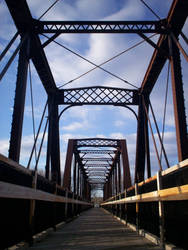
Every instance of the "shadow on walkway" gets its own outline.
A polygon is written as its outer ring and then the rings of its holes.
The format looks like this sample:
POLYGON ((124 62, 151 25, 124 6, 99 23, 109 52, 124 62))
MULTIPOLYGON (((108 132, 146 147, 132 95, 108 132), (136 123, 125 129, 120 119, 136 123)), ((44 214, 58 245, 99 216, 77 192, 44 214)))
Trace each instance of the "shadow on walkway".
POLYGON ((113 217, 113 216, 107 213, 101 208, 93 208, 81 214, 78 218, 73 221, 69 223, 64 225, 55 232, 48 235, 48 237, 39 243, 28 249, 40 249, 61 250, 59 249, 68 250, 73 250, 71 249, 80 250, 100 250, 104 249, 115 250, 126 249, 130 250, 137 249, 143 250, 152 249, 160 250, 161 248, 155 245, 143 237, 139 236, 113 217))

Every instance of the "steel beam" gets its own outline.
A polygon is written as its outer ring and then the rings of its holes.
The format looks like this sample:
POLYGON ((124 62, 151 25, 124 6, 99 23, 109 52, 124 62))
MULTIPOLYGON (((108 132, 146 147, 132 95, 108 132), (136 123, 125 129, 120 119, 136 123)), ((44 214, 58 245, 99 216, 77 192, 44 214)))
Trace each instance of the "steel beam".
POLYGON ((99 33, 139 33, 137 32, 146 33, 156 33, 163 34, 166 32, 165 25, 165 20, 155 21, 42 21, 34 20, 35 32, 38 32, 39 34, 44 33, 99 33))
POLYGON ((185 160, 188 156, 188 147, 187 128, 185 110, 184 99, 183 88, 183 84, 181 68, 181 64, 180 53, 178 48, 174 42, 172 41, 170 37, 169 38, 169 47, 170 53, 171 59, 170 57, 171 69, 172 89, 173 95, 174 111, 176 134, 178 153, 178 160, 181 161, 185 160))
POLYGON ((59 135, 59 125, 58 110, 58 106, 55 102, 55 99, 53 94, 51 97, 50 95, 48 99, 49 101, 49 119, 50 135, 51 136, 50 141, 51 144, 50 149, 51 168, 51 175, 52 181, 56 182, 57 184, 61 185, 61 179, 60 160, 60 154, 59 135))
MULTIPOLYGON (((9 150, 9 158, 19 163, 21 145, 22 129, 23 125, 23 121, 25 102, 26 86, 27 82, 27 78, 29 55, 29 48, 30 50, 29 43, 29 39, 26 39, 20 49, 18 64, 18 70, 16 84, 16 89, 15 93, 14 106, 12 124, 10 141, 9 150)), ((23 37, 20 39, 24 39, 23 37)))
MULTIPOLYGON (((167 36, 163 35, 161 35, 157 44, 158 49, 155 50, 153 54, 147 70, 143 80, 142 83, 140 93, 145 93, 150 94, 154 86, 163 67, 166 61, 167 57, 159 51, 167 51, 168 53, 168 40, 167 36)), ((168 28, 172 31, 176 38, 177 38, 181 31, 185 23, 187 17, 188 9, 188 1, 186 0, 174 0, 172 4, 171 8, 168 14, 167 21, 166 19, 168 28)))
POLYGON ((116 153, 116 151, 114 150, 78 150, 78 153, 85 154, 95 154, 93 155, 98 154, 109 154, 107 155, 112 154, 116 153))
MULTIPOLYGON (((68 189, 69 191, 71 187, 71 169, 73 156, 74 150, 74 140, 70 139, 69 139, 68 143, 66 159, 65 164, 64 172, 63 183, 63 187, 68 189)), ((79 181, 79 173, 77 175, 77 184, 78 184, 77 189, 77 195, 78 193, 78 186, 80 187, 79 183, 78 179, 79 181)), ((78 172, 79 172, 79 168, 78 167, 78 172)))
POLYGON ((123 185, 124 189, 126 189, 130 187, 132 185, 131 182, 130 170, 129 163, 127 148, 126 141, 124 140, 119 140, 120 149, 121 153, 123 166, 122 165, 123 169, 123 185))
POLYGON ((146 137, 145 136, 145 122, 146 118, 145 115, 145 111, 142 100, 142 96, 140 96, 140 101, 138 113, 138 117, 137 132, 136 151, 135 170, 135 183, 140 182, 144 180, 145 166, 145 155, 146 151, 145 142, 146 137))
POLYGON ((138 90, 132 89, 116 88, 100 86, 95 86, 93 87, 77 88, 58 90, 57 95, 57 100, 58 104, 65 105, 71 105, 69 104, 76 105, 108 105, 138 105, 138 90))
MULTIPOLYGON (((88 161, 86 162, 91 161, 95 161, 93 162, 97 161, 95 162, 100 161, 102 162, 107 161, 112 161, 112 158, 81 158, 83 162, 84 161, 88 161)), ((89 164, 88 163, 88 165, 89 165, 89 164)))

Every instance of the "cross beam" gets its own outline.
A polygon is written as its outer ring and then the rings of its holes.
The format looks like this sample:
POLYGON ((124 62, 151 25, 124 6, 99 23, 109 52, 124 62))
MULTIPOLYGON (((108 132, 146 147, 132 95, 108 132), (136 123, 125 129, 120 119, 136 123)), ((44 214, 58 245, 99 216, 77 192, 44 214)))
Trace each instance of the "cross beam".
POLYGON ((112 158, 82 158, 82 161, 112 161, 112 158))
POLYGON ((60 34, 61 33, 139 33, 156 33, 163 34, 166 32, 165 25, 165 20, 155 21, 42 21, 34 20, 35 27, 35 31, 39 33, 56 33, 60 34))
POLYGON ((92 105, 116 105, 120 104, 127 105, 138 105, 138 90, 120 88, 116 88, 99 86, 94 87, 76 88, 59 90, 57 94, 57 103, 59 104, 66 105, 85 105, 83 104, 92 105))
POLYGON ((113 154, 117 151, 113 150, 78 150, 78 153, 85 154, 94 154, 92 155, 99 154, 104 154, 102 155, 107 154, 113 154))

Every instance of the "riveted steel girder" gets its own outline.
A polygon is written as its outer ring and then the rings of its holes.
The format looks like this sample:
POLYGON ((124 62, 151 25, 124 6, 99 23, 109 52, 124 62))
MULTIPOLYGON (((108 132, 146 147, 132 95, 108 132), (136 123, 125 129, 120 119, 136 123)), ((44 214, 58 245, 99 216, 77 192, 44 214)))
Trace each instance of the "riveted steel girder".
POLYGON ((58 104, 67 105, 69 104, 74 105, 108 105, 138 105, 138 90, 132 89, 116 88, 100 86, 93 86, 95 87, 76 88, 59 90, 57 93, 57 98, 56 96, 57 102, 58 104))
POLYGON ((166 32, 165 25, 165 20, 155 21, 42 21, 34 20, 34 23, 35 31, 39 33, 94 33, 136 33, 140 32, 145 33, 157 33, 161 34, 166 32))

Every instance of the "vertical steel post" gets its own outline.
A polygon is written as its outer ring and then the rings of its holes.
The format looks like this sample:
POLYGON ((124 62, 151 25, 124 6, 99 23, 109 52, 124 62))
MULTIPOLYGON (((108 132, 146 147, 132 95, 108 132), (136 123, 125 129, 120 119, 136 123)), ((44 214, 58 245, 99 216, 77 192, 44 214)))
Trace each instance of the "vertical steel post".
POLYGON ((115 168, 114 169, 115 175, 114 173, 115 177, 115 194, 116 196, 118 192, 118 188, 117 175, 117 162, 115 162, 114 166, 115 168))
POLYGON ((140 94, 139 101, 138 118, 137 133, 136 152, 135 172, 135 184, 144 180, 145 164, 145 114, 142 100, 142 96, 140 94))
MULTIPOLYGON (((27 81, 27 77, 29 57, 29 48, 30 50, 29 38, 24 41, 19 53, 18 68, 15 93, 14 106, 12 122, 11 133, 9 149, 9 158, 17 162, 19 162, 21 146, 22 129, 23 125, 23 121, 25 102, 26 89, 27 81)), ((23 37, 20 39, 24 39, 23 37)))
POLYGON ((130 187, 131 185, 131 178, 130 173, 129 162, 127 148, 126 141, 124 140, 119 140, 120 147, 121 151, 123 167, 123 188, 126 189, 130 187))
POLYGON ((75 195, 76 193, 76 172, 77 168, 76 170, 77 167, 76 154, 74 154, 74 164, 73 169, 74 167, 73 172, 73 180, 74 188, 73 191, 75 195))
POLYGON ((106 199, 106 182, 103 187, 103 201, 107 200, 106 199))
MULTIPOLYGON (((151 169, 150 154, 149 136, 148 124, 148 120, 146 118, 145 121, 144 131, 145 137, 145 148, 146 154, 147 170, 147 178, 150 178, 151 176, 151 169)), ((149 108, 149 101, 148 97, 149 99, 148 95, 147 98, 145 96, 145 104, 148 111, 149 108)))
POLYGON ((63 187, 67 188, 69 191, 71 188, 71 171, 72 161, 74 149, 74 140, 70 139, 72 140, 69 140, 68 145, 66 158, 65 165, 63 181, 63 187))
MULTIPOLYGON (((50 164, 51 154, 50 156, 51 150, 51 124, 49 121, 48 126, 48 133, 47 146, 46 161, 45 172, 45 176, 48 180, 49 179, 50 169, 50 164)), ((50 108, 48 104, 48 116, 50 113, 50 108)))
POLYGON ((79 196, 82 197, 82 172, 80 168, 80 185, 79 196))
POLYGON ((121 193, 121 170, 120 159, 120 155, 118 152, 118 160, 117 164, 118 172, 118 179, 119 181, 118 180, 119 188, 119 193, 121 193))
POLYGON ((60 185, 61 185, 61 179, 60 160, 60 154, 59 135, 59 123, 58 110, 58 106, 56 103, 55 95, 49 95, 49 99, 48 97, 50 110, 49 114, 49 118, 50 136, 50 141, 51 147, 50 145, 51 169, 51 175, 52 181, 60 185))
POLYGON ((107 199, 112 196, 112 189, 111 176, 110 176, 108 181, 107 184, 107 199))
POLYGON ((178 48, 172 40, 170 36, 169 37, 169 45, 170 59, 171 67, 172 89, 173 95, 174 111, 176 132, 176 134, 178 153, 178 160, 181 161, 185 160, 188 156, 188 147, 187 128, 185 112, 184 95, 183 88, 183 84, 181 68, 181 64, 180 53, 178 48))
POLYGON ((78 164, 77 173, 77 195, 79 196, 80 180, 80 169, 78 164))

